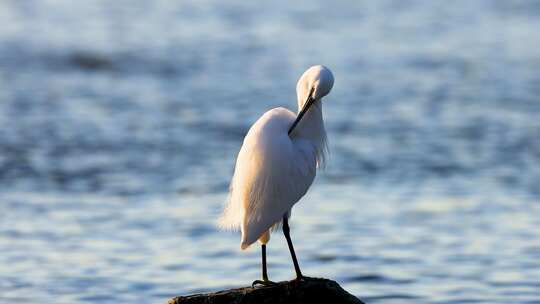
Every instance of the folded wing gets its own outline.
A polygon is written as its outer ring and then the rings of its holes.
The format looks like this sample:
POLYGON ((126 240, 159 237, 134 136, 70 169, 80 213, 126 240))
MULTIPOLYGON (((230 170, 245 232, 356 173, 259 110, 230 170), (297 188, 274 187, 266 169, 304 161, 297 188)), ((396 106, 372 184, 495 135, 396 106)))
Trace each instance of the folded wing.
POLYGON ((234 176, 231 185, 229 200, 221 221, 221 227, 235 229, 240 228, 242 232, 242 238, 241 249, 245 248, 256 241, 263 233, 279 222, 292 207, 307 191, 315 176, 317 159, 316 147, 310 141, 301 139, 291 139, 287 133, 289 127, 295 119, 295 113, 283 108, 276 108, 265 113, 251 128, 247 134, 237 159, 234 176))

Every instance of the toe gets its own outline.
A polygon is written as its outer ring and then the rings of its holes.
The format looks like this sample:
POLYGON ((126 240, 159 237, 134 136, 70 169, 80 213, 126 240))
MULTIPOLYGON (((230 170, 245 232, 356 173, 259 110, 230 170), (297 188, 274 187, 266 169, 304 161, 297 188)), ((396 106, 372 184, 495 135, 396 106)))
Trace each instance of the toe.
POLYGON ((267 286, 271 286, 276 285, 276 283, 272 281, 266 280, 256 280, 252 282, 252 287, 255 287, 257 285, 267 286))

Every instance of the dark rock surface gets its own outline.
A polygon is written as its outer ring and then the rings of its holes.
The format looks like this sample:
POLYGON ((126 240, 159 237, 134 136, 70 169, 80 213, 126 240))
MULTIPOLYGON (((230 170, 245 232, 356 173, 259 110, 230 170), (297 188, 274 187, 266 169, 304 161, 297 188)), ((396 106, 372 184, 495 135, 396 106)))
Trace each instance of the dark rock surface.
POLYGON ((332 280, 317 278, 306 278, 300 281, 286 281, 277 283, 276 285, 268 286, 247 287, 227 290, 211 293, 176 297, 168 301, 168 304, 251 304, 269 304, 292 303, 290 304, 309 303, 341 303, 362 304, 363 302, 340 287, 339 284, 332 280))

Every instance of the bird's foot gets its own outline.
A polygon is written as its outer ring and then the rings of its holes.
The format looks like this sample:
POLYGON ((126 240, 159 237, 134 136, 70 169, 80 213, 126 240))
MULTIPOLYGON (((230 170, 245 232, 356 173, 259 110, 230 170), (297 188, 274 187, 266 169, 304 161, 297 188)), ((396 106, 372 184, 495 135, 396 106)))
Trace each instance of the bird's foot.
POLYGON ((309 277, 304 276, 301 272, 297 272, 296 274, 296 278, 293 280, 298 281, 304 281, 309 277))
POLYGON ((274 282, 267 279, 264 280, 257 280, 253 281, 252 286, 253 287, 255 287, 256 285, 269 286, 273 286, 278 284, 274 282))
POLYGON ((310 279, 308 278, 310 277, 307 277, 303 275, 297 275, 297 277, 291 281, 295 282, 293 283, 300 284, 305 282, 310 279))

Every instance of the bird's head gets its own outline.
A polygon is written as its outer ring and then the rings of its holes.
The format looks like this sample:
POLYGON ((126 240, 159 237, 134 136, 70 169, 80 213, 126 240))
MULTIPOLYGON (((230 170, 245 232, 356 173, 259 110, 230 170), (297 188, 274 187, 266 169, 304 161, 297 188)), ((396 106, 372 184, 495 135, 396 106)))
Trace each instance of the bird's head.
POLYGON ((292 131, 308 110, 313 104, 320 100, 330 92, 333 86, 334 80, 333 73, 326 67, 321 65, 317 65, 311 67, 304 72, 298 81, 296 89, 297 93, 299 113, 296 120, 290 128, 289 133, 293 132, 292 131))
POLYGON ((311 98, 318 100, 330 93, 334 83, 334 78, 332 73, 327 67, 320 65, 315 65, 306 70, 300 78, 298 82, 296 87, 298 102, 299 109, 302 109, 310 97, 311 98))

